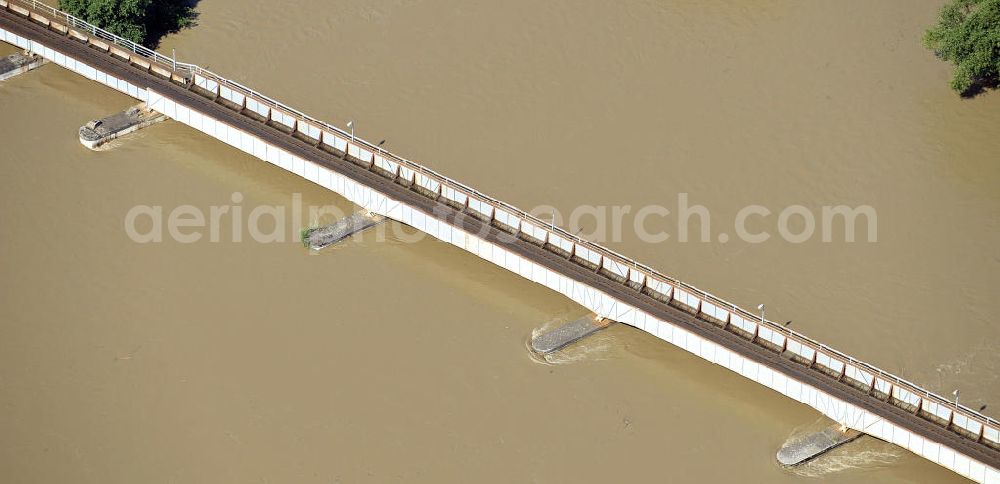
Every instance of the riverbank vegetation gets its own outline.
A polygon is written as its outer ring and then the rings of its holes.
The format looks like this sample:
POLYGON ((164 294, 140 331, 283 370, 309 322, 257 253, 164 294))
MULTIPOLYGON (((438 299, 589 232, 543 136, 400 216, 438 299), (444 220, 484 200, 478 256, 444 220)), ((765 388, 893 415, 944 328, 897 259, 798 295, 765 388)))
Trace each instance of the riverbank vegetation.
POLYGON ((194 0, 60 0, 59 5, 62 10, 127 39, 154 48, 163 36, 194 25, 197 14, 194 9, 194 0))
POLYGON ((938 24, 926 31, 923 40, 925 46, 935 52, 937 56, 954 64, 956 69, 950 82, 951 88, 965 97, 971 97, 989 88, 996 88, 1000 82, 1000 0, 952 0, 940 11, 938 24))

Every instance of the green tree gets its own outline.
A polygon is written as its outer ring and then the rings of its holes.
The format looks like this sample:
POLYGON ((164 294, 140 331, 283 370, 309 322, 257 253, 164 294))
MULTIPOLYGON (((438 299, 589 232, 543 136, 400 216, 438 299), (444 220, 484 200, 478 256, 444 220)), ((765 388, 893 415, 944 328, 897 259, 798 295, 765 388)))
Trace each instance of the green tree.
POLYGON ((950 82, 952 88, 964 96, 972 96, 989 87, 997 87, 1000 76, 1000 0, 953 0, 940 11, 938 24, 925 32, 923 39, 924 45, 935 52, 940 58, 950 61, 956 66, 953 77, 950 82))
POLYGON ((163 0, 59 0, 60 9, 122 37, 153 48, 165 34, 192 26, 197 15, 193 7, 193 1, 163 0))

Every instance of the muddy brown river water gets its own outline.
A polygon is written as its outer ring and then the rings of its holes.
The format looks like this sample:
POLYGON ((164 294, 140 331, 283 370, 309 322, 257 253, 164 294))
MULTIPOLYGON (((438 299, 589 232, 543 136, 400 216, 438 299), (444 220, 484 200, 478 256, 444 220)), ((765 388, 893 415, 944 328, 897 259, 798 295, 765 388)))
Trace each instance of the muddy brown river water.
MULTIPOLYGON (((296 193, 306 206, 330 205, 347 214, 354 208, 336 195, 175 123, 162 123, 95 153, 80 146, 75 130, 87 121, 129 106, 134 101, 52 65, 0 84, 0 472, 8 482, 600 482, 608 480, 706 482, 958 482, 959 476, 891 445, 867 437, 794 471, 778 468, 773 454, 788 438, 824 425, 817 412, 647 335, 619 324, 544 364, 529 357, 525 343, 537 328, 580 317, 585 311, 566 299, 441 242, 414 239, 413 231, 395 224, 313 255, 289 235, 284 243, 235 242, 233 227, 224 225, 218 241, 135 243, 122 224, 132 206, 288 206, 296 193)), ((567 215, 581 205, 671 208, 672 214, 653 220, 673 236, 660 244, 641 240, 627 215, 622 236, 605 244, 748 308, 764 302, 770 318, 946 395, 958 387, 967 406, 1000 408, 1000 299, 1000 93, 963 101, 947 89, 949 68, 920 46, 919 35, 934 20, 939 2, 570 2, 318 1, 204 0, 197 27, 166 38, 160 50, 215 70, 337 125, 355 119, 357 134, 523 208, 550 206, 567 215), (871 205, 877 212, 877 240, 788 242, 777 236, 759 245, 729 238, 737 212, 754 203, 772 210, 752 227, 776 233, 777 214, 789 206, 871 205), (711 211, 711 241, 678 241, 677 196, 711 211)))

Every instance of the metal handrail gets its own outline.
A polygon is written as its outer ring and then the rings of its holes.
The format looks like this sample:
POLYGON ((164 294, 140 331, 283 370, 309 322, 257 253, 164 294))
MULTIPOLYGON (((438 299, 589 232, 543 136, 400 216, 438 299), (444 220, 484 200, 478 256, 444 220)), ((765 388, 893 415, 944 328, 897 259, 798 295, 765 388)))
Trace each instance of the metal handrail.
POLYGON ((934 393, 898 376, 852 357, 802 334, 769 320, 762 320, 759 316, 717 296, 659 272, 651 267, 598 244, 586 240, 548 221, 542 220, 522 210, 417 163, 387 151, 340 128, 308 115, 248 87, 194 64, 178 62, 153 50, 117 35, 36 0, 7 0, 67 22, 66 26, 82 30, 174 70, 202 76, 269 107, 286 112, 301 120, 335 132, 356 145, 433 180, 442 185, 461 192, 490 206, 507 211, 547 232, 574 243, 626 267, 629 271, 636 270, 646 278, 642 284, 649 286, 648 278, 669 284, 693 294, 699 299, 737 314, 744 319, 766 328, 815 351, 820 352, 844 364, 852 365, 913 394, 933 401, 984 425, 1000 426, 1000 421, 934 393))

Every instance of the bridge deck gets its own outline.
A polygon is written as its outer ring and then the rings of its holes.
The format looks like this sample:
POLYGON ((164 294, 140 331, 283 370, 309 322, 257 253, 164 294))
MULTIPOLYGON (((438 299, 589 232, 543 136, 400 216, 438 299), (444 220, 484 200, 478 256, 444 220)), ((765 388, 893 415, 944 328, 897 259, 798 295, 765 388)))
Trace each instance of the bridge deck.
POLYGON ((671 322, 778 372, 821 390, 834 397, 861 407, 930 440, 940 443, 994 468, 1000 468, 1000 451, 963 436, 885 401, 860 391, 845 383, 752 342, 734 333, 671 306, 531 242, 516 238, 491 225, 450 206, 432 199, 379 174, 291 135, 178 85, 18 16, 0 8, 0 26, 21 36, 44 43, 48 47, 144 88, 151 88, 161 95, 254 135, 296 155, 313 161, 423 212, 427 215, 479 236, 565 276, 588 285, 654 316, 671 322))

